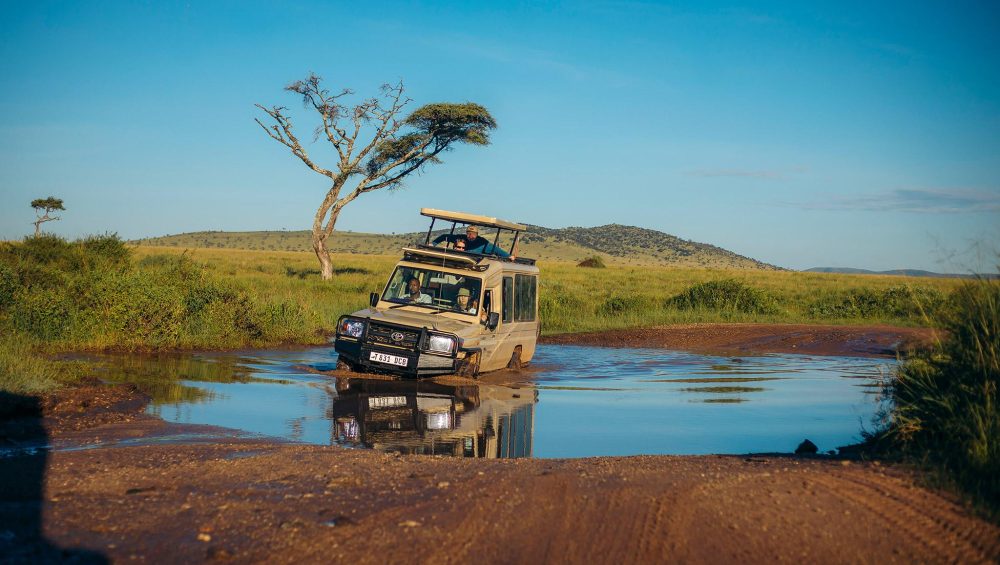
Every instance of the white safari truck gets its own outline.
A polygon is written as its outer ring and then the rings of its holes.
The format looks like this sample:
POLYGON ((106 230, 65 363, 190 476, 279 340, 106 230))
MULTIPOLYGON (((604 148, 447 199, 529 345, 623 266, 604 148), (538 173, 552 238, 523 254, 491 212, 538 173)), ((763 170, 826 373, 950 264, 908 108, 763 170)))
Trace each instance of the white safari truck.
POLYGON ((362 372, 380 372, 412 377, 454 373, 474 377, 480 373, 506 368, 519 368, 532 360, 540 330, 538 314, 538 269, 534 260, 516 256, 518 240, 526 226, 485 216, 423 208, 421 214, 432 219, 423 244, 403 248, 403 255, 381 293, 371 293, 369 308, 341 317, 337 325, 335 349, 338 354, 338 369, 362 372), (436 221, 444 221, 445 230, 434 231, 436 221))

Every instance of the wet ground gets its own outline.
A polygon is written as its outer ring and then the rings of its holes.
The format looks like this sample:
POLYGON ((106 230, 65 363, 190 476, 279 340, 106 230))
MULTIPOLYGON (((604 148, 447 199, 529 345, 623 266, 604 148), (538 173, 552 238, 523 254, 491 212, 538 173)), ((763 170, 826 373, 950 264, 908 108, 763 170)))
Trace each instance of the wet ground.
MULTIPOLYGON (((895 361, 860 357, 816 357, 788 354, 730 357, 651 349, 622 349, 564 345, 540 345, 530 369, 515 374, 487 375, 479 381, 452 377, 418 381, 333 377, 336 355, 330 347, 302 350, 99 358, 105 379, 133 383, 153 398, 147 412, 172 423, 205 425, 238 430, 243 437, 260 436, 313 444, 371 448, 384 451, 494 458, 519 457, 555 458, 613 455, 790 452, 807 437, 824 451, 857 442, 880 408, 880 386, 895 361)), ((130 445, 143 442, 129 438, 130 445)))
MULTIPOLYGON (((567 346, 543 347, 532 370, 488 374, 478 381, 451 377, 409 384, 377 379, 335 378, 330 350, 105 358, 102 377, 134 382, 154 398, 145 415, 137 412, 148 399, 134 387, 91 384, 39 398, 21 398, 24 418, 0 425, 0 439, 23 447, 0 459, 0 561, 35 562, 387 562, 689 562, 996 562, 1000 557, 1000 529, 972 515, 954 497, 922 487, 914 470, 855 459, 779 455, 654 455, 557 459, 561 450, 579 454, 755 449, 758 440, 788 452, 799 437, 811 437, 824 450, 857 433, 877 407, 875 387, 890 361, 875 358, 774 355, 776 345, 750 352, 731 348, 734 334, 796 335, 780 346, 836 342, 824 336, 858 333, 856 328, 835 328, 816 339, 783 327, 734 329, 716 328, 729 353, 700 356, 669 351, 670 339, 635 350, 567 346), (56 449, 23 449, 34 437, 48 437, 56 449), (429 457, 402 452, 463 455, 468 457, 429 457)), ((896 334, 868 330, 878 348, 891 343, 896 334)), ((662 339, 664 332, 645 332, 642 338, 662 339)), ((855 353, 853 344, 835 351, 855 353)))

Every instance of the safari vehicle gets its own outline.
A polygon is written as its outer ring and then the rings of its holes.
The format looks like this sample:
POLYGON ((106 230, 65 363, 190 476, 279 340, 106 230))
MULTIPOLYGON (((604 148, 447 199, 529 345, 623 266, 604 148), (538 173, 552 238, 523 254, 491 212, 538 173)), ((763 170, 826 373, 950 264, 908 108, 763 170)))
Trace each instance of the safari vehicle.
POLYGON ((432 219, 424 243, 403 248, 403 253, 381 294, 371 293, 369 308, 341 317, 337 325, 335 349, 338 354, 338 368, 360 372, 379 372, 411 377, 430 376, 453 373, 474 377, 481 373, 506 368, 519 368, 532 359, 540 329, 537 294, 539 271, 534 260, 515 256, 518 240, 526 226, 485 216, 423 208, 421 214, 432 219), (482 245, 465 251, 454 248, 458 241, 467 241, 456 230, 460 229, 483 231, 475 241, 482 245), (450 231, 439 232, 433 240, 435 223, 439 220, 451 223, 450 231), (513 239, 508 252, 500 247, 502 237, 513 239), (436 247, 434 240, 444 244, 436 247))

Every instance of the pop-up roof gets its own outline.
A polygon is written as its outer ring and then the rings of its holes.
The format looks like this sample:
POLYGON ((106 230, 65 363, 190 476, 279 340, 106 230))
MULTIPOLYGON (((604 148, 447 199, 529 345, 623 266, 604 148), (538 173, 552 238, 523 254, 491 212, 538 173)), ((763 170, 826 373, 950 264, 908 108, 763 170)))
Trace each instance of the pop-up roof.
POLYGON ((446 211, 428 208, 421 208, 420 213, 425 216, 446 221, 488 227, 498 228, 521 232, 526 231, 528 226, 502 220, 496 218, 461 212, 446 211))

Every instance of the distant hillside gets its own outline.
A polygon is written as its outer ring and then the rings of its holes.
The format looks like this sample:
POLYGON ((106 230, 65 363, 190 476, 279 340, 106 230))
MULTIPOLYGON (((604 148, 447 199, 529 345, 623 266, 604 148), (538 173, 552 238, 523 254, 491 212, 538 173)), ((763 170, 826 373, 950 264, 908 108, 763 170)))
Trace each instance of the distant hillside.
MULTIPOLYGON (((597 255, 614 264, 653 264, 686 267, 775 270, 779 268, 712 245, 684 240, 656 230, 614 224, 598 227, 553 229, 532 225, 522 236, 519 255, 543 260, 578 261, 597 255)), ((309 231, 219 232, 218 231, 189 233, 142 239, 131 242, 140 245, 191 248, 227 248, 272 251, 311 251, 309 231)), ((427 232, 388 235, 350 232, 337 232, 333 235, 331 250, 336 253, 379 254, 397 254, 401 247, 424 241, 427 232)), ((508 249, 512 241, 502 241, 501 245, 508 249)), ((448 232, 436 229, 435 234, 448 232)))
POLYGON ((720 263, 739 268, 752 268, 773 270, 777 267, 746 257, 713 245, 684 240, 663 232, 637 227, 612 224, 591 228, 572 227, 560 229, 553 229, 531 225, 527 233, 523 236, 526 242, 545 241, 565 241, 621 259, 633 257, 649 257, 654 263, 677 264, 692 263, 706 266, 710 263, 720 263))
POLYGON ((807 272, 849 274, 876 275, 887 275, 917 277, 944 278, 975 278, 979 277, 992 278, 996 278, 997 275, 987 274, 986 275, 937 273, 923 270, 909 269, 902 269, 882 271, 875 271, 863 269, 840 267, 818 267, 805 270, 807 272))

